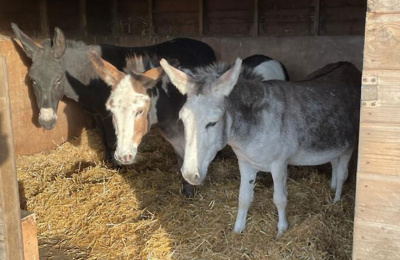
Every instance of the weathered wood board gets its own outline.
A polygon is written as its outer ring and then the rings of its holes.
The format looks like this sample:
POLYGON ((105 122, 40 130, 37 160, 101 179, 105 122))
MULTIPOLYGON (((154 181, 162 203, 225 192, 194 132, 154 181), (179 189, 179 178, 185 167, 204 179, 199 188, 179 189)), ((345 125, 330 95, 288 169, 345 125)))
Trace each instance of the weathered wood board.
POLYGON ((21 210, 21 223, 23 239, 24 249, 24 254, 25 260, 39 260, 38 238, 37 237, 37 228, 35 214, 31 212, 23 210, 21 210))
POLYGON ((398 1, 382 0, 378 1, 370 0, 368 4, 369 10, 367 14, 365 38, 362 102, 360 125, 360 136, 355 217, 353 252, 353 259, 400 259, 400 109, 400 8, 398 1))
POLYGON ((15 162, 15 157, 11 119, 10 105, 8 85, 7 68, 5 57, 0 56, 0 199, 1 213, 0 220, 4 233, 4 255, 5 259, 23 260, 23 245, 20 221, 20 208, 17 177, 15 162))

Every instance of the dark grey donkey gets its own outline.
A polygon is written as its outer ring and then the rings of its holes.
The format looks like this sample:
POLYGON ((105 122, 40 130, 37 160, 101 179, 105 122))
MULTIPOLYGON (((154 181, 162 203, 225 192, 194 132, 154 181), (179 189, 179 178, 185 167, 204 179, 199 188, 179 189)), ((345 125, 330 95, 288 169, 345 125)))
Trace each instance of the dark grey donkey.
POLYGON ((334 202, 340 201, 343 183, 347 177, 348 163, 358 140, 361 73, 351 63, 343 62, 331 64, 310 76, 314 79, 298 82, 273 81, 262 82, 250 71, 242 68, 240 58, 230 70, 224 65, 210 66, 197 71, 191 76, 171 66, 164 59, 160 62, 165 71, 179 91, 187 94, 187 101, 179 113, 183 122, 186 140, 184 162, 181 170, 185 180, 194 185, 201 184, 207 173, 207 168, 217 152, 227 144, 231 146, 238 158, 241 177, 239 197, 239 207, 234 232, 242 232, 245 227, 247 212, 253 197, 253 189, 257 171, 268 171, 272 173, 274 184, 274 200, 279 216, 277 237, 281 235, 288 229, 286 214, 287 194, 286 183, 288 165, 316 165, 332 162, 333 170, 336 175, 336 191, 334 202))
POLYGON ((56 27, 53 41, 47 40, 41 45, 37 44, 20 30, 16 24, 11 24, 16 36, 21 43, 25 52, 33 61, 29 71, 29 76, 32 80, 37 103, 40 110, 39 119, 40 124, 46 129, 52 129, 57 121, 57 110, 59 101, 65 96, 77 102, 95 116, 107 149, 107 158, 111 159, 115 146, 116 138, 110 114, 105 108, 105 103, 110 94, 110 89, 104 81, 97 75, 87 55, 93 51, 112 64, 121 71, 126 65, 125 57, 137 55, 149 55, 168 59, 175 59, 185 66, 198 66, 207 65, 215 61, 214 51, 206 44, 199 41, 185 38, 179 38, 156 45, 143 47, 123 47, 108 45, 86 45, 81 42, 67 41, 62 31, 56 27))

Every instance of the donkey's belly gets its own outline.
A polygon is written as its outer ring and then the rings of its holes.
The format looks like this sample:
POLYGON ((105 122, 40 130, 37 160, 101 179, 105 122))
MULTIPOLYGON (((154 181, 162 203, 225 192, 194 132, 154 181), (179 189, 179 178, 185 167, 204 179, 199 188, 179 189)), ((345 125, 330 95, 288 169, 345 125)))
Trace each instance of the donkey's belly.
POLYGON ((346 149, 334 149, 336 150, 322 151, 314 151, 316 152, 308 151, 300 151, 290 157, 288 163, 291 165, 318 165, 322 164, 327 163, 340 156, 346 149))

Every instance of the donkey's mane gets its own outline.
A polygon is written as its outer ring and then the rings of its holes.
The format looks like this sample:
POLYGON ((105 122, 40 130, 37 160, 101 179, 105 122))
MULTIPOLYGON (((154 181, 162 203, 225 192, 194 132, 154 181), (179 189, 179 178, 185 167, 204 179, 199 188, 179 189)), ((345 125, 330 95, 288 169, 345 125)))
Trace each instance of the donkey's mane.
MULTIPOLYGON (((197 89, 196 93, 200 94, 208 88, 212 86, 211 82, 215 82, 218 78, 232 67, 232 65, 223 62, 219 62, 211 65, 202 67, 198 67, 188 73, 193 77, 197 84, 196 83, 197 89)), ((262 76, 254 72, 254 70, 244 65, 242 66, 239 78, 240 79, 258 83, 263 81, 262 76)))
POLYGON ((126 67, 124 68, 124 72, 133 76, 137 72, 142 73, 152 68, 160 66, 159 62, 155 56, 152 56, 152 57, 147 54, 141 55, 143 54, 136 55, 136 54, 132 56, 128 56, 126 59, 126 67))

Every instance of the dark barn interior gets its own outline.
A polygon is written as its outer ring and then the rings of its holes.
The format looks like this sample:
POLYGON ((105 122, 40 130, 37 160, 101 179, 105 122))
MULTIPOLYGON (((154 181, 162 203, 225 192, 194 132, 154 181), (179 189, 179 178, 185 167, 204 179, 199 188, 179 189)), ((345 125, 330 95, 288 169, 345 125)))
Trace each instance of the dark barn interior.
POLYGON ((104 152, 91 117, 73 102, 65 99, 58 109, 59 121, 54 130, 46 131, 39 127, 37 120, 38 111, 31 85, 26 75, 31 62, 16 41, 10 25, 15 22, 22 31, 39 42, 53 35, 55 27, 61 28, 68 39, 80 40, 88 44, 110 44, 122 46, 142 46, 155 44, 177 37, 187 37, 197 39, 211 45, 219 61, 232 62, 238 57, 244 58, 253 54, 264 54, 280 61, 287 67, 291 80, 300 80, 313 71, 329 63, 345 60, 353 63, 362 71, 367 3, 362 0, 255 0, 251 1, 229 0, 214 1, 204 0, 189 1, 181 0, 71 0, 16 0, 12 1, 0 0, 0 54, 6 58, 10 100, 21 207, 37 214, 40 259, 295 259, 351 259, 352 250, 355 185, 353 176, 345 186, 343 201, 335 205, 330 204, 332 194, 329 189, 330 169, 292 168, 288 187, 292 202, 288 207, 291 230, 281 240, 274 240, 276 214, 272 199, 271 187, 261 184, 256 188, 255 197, 249 217, 249 227, 244 235, 231 234, 237 204, 239 176, 235 157, 230 154, 213 165, 210 180, 198 190, 196 198, 188 200, 180 196, 179 178, 173 151, 155 130, 146 138, 138 164, 123 173, 110 169, 104 161, 104 152))

